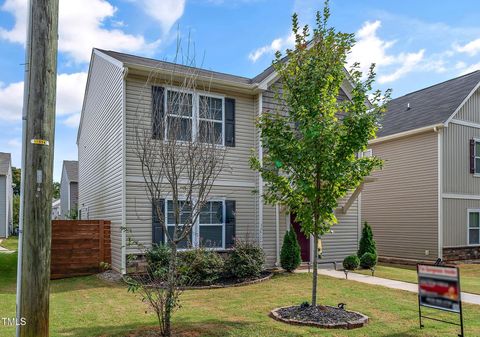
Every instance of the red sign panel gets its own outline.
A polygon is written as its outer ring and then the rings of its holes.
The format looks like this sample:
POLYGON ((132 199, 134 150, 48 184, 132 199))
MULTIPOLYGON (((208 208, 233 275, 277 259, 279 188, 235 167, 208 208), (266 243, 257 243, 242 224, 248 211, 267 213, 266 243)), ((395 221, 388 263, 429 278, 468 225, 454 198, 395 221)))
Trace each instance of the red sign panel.
POLYGON ((418 281, 418 288, 420 305, 447 311, 459 313, 461 307, 460 303, 461 299, 458 268, 453 266, 443 266, 417 265, 418 281))

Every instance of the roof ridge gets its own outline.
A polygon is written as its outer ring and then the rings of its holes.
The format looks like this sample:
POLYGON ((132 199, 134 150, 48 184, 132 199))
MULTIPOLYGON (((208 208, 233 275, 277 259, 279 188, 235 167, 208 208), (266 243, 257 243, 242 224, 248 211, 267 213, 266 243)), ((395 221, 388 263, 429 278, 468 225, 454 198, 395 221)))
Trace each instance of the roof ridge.
POLYGON ((436 83, 426 87, 413 91, 398 97, 392 99, 392 101, 420 92, 446 83, 470 76, 476 73, 480 73, 480 69, 469 73, 453 78, 446 80, 442 82, 436 83))

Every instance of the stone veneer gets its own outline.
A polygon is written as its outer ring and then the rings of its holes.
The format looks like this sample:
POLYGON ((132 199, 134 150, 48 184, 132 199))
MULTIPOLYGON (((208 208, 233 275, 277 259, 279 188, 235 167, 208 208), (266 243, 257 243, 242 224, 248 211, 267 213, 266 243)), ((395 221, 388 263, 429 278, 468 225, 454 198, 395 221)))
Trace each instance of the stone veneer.
POLYGON ((473 260, 480 259, 480 246, 462 246, 464 247, 459 247, 443 248, 443 260, 446 261, 469 260, 473 260))

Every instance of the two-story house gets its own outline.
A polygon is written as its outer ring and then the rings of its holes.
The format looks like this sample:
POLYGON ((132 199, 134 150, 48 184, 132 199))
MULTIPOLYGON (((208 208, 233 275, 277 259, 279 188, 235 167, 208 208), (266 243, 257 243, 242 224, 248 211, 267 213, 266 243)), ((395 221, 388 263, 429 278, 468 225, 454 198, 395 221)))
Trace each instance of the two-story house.
POLYGON ((64 219, 73 217, 78 211, 78 161, 63 161, 62 173, 60 187, 60 203, 59 207, 61 212, 61 218, 64 219))
POLYGON ((380 257, 392 259, 415 260, 431 260, 442 258, 446 260, 480 258, 480 70, 472 73, 407 94, 390 102, 377 138, 369 143, 374 155, 384 159, 384 168, 374 173, 376 181, 367 185, 362 194, 362 218, 372 225, 380 257))
POLYGON ((11 153, 0 153, 0 238, 7 238, 13 230, 13 195, 12 178, 11 153))
MULTIPOLYGON (((167 101, 169 93, 179 89, 171 85, 172 78, 181 82, 193 70, 186 66, 110 51, 93 49, 77 141, 79 160, 79 208, 82 218, 111 220, 112 266, 115 270, 126 272, 126 255, 138 252, 127 244, 127 232, 137 241, 148 247, 153 243, 163 242, 165 238, 156 234, 152 207, 147 194, 140 161, 135 151, 135 128, 139 125, 150 128, 158 110, 152 102, 167 101)), ((226 148, 225 171, 216 180, 211 192, 212 201, 208 208, 213 213, 222 212, 221 223, 204 223, 200 220, 194 226, 194 235, 207 235, 214 238, 215 248, 220 250, 229 249, 233 238, 254 239, 265 250, 268 267, 279 263, 279 254, 284 233, 291 226, 300 234, 298 225, 285 208, 265 205, 259 193, 252 192, 262 190, 263 184, 261 177, 249 167, 249 159, 253 151, 262 153, 256 122, 257 115, 276 109, 275 86, 277 75, 272 66, 256 77, 248 78, 196 68, 196 82, 209 88, 208 92, 192 92, 189 98, 193 103, 206 96, 219 110, 215 122, 219 124, 218 129, 224 140, 221 145, 226 148)), ((359 189, 340 202, 337 214, 339 221, 332 232, 323 238, 323 261, 341 261, 345 256, 356 252, 359 238, 360 226, 359 189)), ((311 238, 300 237, 303 259, 308 262, 313 256, 311 238)), ((198 123, 199 115, 195 102, 188 114, 191 123, 198 123)), ((345 80, 341 99, 348 99, 351 91, 351 85, 345 80)), ((170 203, 164 201, 165 215, 169 212, 170 203)), ((192 240, 196 245, 200 240, 192 240)), ((206 216, 201 219, 212 219, 206 216)))

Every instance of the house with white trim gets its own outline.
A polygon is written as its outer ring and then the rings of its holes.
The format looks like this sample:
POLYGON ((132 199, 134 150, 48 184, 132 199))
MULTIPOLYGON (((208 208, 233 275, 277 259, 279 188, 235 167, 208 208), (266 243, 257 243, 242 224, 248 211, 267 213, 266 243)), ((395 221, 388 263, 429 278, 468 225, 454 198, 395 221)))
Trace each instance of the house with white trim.
POLYGON ((60 187, 60 203, 59 207, 61 214, 60 218, 63 219, 69 218, 72 214, 78 211, 78 161, 63 161, 62 172, 60 187))
POLYGON ((480 70, 416 91, 390 101, 377 138, 370 142, 370 148, 374 155, 384 159, 384 167, 373 174, 375 181, 367 185, 362 193, 362 219, 372 226, 380 257, 393 260, 433 260, 440 258, 447 260, 475 259, 480 257, 480 70))
POLYGON ((0 152, 0 238, 7 238, 11 233, 13 229, 13 195, 12 176, 11 153, 4 153, 0 152))
MULTIPOLYGON (((183 79, 191 73, 191 68, 172 63, 105 50, 94 49, 92 53, 77 140, 78 149, 79 209, 82 219, 103 219, 111 221, 112 268, 118 271, 126 272, 126 255, 139 253, 127 244, 127 230, 134 240, 146 246, 166 241, 163 229, 155 217, 147 193, 140 161, 135 152, 135 129, 139 126, 153 132, 153 121, 161 116, 176 114, 163 104, 177 88, 169 84, 183 79)), ((222 143, 226 150, 225 169, 215 182, 211 192, 212 198, 200 220, 194 226, 190 244, 197 246, 205 241, 212 242, 210 248, 224 250, 231 248, 235 238, 255 240, 265 250, 268 267, 278 266, 281 244, 285 231, 292 226, 298 233, 304 261, 310 261, 313 257, 313 246, 311 238, 306 238, 299 230, 299 225, 288 211, 279 206, 265 205, 261 197, 263 182, 258 173, 251 170, 249 163, 252 149, 261 156, 262 148, 255 120, 261 113, 276 110, 275 86, 278 76, 272 66, 255 77, 249 78, 202 69, 196 69, 197 87, 209 87, 208 92, 191 92, 191 110, 187 115, 193 124, 202 122, 197 109, 199 100, 206 98, 218 112, 215 122, 219 125, 222 143)), ((322 261, 341 261, 344 257, 357 251, 361 226, 360 206, 361 188, 339 202, 337 213, 338 224, 334 226, 333 232, 323 237, 322 261)), ((167 226, 171 205, 167 196, 159 201, 164 209, 167 226)), ((346 79, 339 99, 349 99, 352 87, 346 79)))

